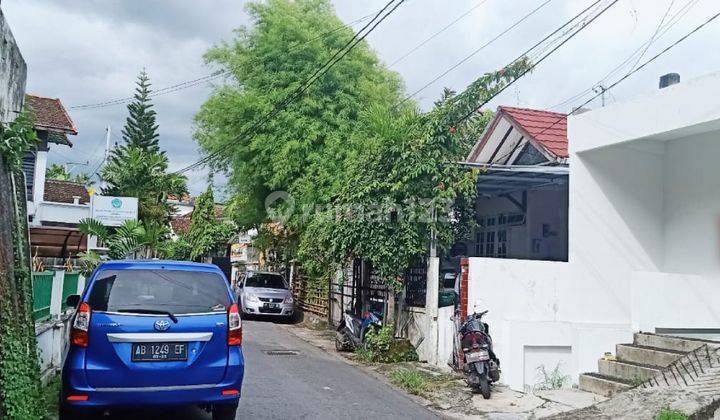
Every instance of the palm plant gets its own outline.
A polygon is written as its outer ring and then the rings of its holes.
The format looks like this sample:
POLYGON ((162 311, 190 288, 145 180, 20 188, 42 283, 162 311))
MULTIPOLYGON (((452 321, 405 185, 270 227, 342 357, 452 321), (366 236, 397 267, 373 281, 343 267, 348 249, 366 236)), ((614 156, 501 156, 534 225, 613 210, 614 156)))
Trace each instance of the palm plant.
MULTIPOLYGON (((169 229, 164 224, 156 223, 146 223, 136 220, 127 220, 120 226, 112 230, 105 226, 95 219, 87 218, 80 221, 79 230, 84 234, 98 237, 105 245, 108 250, 107 255, 110 259, 143 258, 167 257, 172 255, 172 248, 169 237, 169 229)), ((79 254, 84 273, 90 273, 102 261, 102 257, 95 251, 90 251, 79 254)))

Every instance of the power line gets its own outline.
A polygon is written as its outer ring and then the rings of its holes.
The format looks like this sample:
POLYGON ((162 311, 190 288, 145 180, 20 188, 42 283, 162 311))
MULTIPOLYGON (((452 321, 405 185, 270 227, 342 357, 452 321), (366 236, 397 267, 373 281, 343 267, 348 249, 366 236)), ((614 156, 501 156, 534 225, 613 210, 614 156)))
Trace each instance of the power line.
MULTIPOLYGON (((569 41, 582 31, 619 1, 620 0, 612 0, 610 3, 597 13, 579 28, 538 60, 532 63, 529 67, 516 77, 464 116, 454 123, 456 125, 468 119, 483 106, 492 100, 526 74, 531 71, 569 41)), ((554 31, 534 46, 514 60, 508 65, 511 65, 524 57, 533 49, 548 39, 568 25, 592 7, 599 2, 595 2, 579 14, 572 18, 559 28, 554 31)))
MULTIPOLYGON (((654 37, 655 41, 660 38, 681 20, 700 0, 690 0, 678 10, 664 26, 660 34, 654 37)), ((649 45, 652 39, 652 38, 643 43, 635 50, 623 61, 610 71, 592 86, 596 86, 602 84, 608 79, 614 75, 629 63, 644 47, 649 45)), ((549 107, 546 109, 556 109, 574 101, 593 92, 593 88, 591 87, 580 92, 564 100, 564 101, 549 107)))
POLYGON ((390 68, 402 61, 406 58, 425 45, 430 41, 441 34, 455 24, 464 18, 484 4, 488 0, 481 0, 480 2, 467 11, 462 14, 435 33, 430 36, 387 66, 390 68))
MULTIPOLYGON (((206 83, 218 78, 229 74, 229 70, 221 70, 208 75, 162 88, 152 92, 149 96, 153 97, 175 92, 206 83)), ((294 51, 315 41, 326 37, 343 29, 349 28, 353 25, 366 20, 375 14, 368 14, 347 24, 340 25, 324 33, 303 42, 297 43, 291 46, 288 52, 294 51)), ((72 106, 69 109, 79 110, 100 108, 123 104, 134 100, 134 96, 119 98, 102 102, 72 106)))
POLYGON ((675 2, 675 0, 671 0, 669 5, 667 9, 663 15, 660 22, 651 37, 649 41, 631 68, 631 71, 639 63, 655 40, 675 2))
POLYGON ((488 46, 516 27, 552 1, 553 0, 545 0, 537 7, 528 13, 487 42, 472 52, 443 72, 438 75, 421 87, 403 99, 398 105, 403 103, 414 97, 419 93, 426 89, 452 71, 467 61, 488 46))
MULTIPOLYGON (((257 127, 263 124, 283 110, 292 102, 298 98, 313 84, 351 51, 357 45, 365 39, 368 35, 374 31, 376 27, 396 10, 396 9, 407 0, 401 0, 396 4, 384 15, 380 17, 396 0, 390 0, 375 16, 372 20, 361 29, 340 49, 328 60, 308 78, 284 100, 274 105, 272 110, 262 117, 236 137, 236 140, 245 136, 257 127), (368 28, 370 27, 361 37, 360 34, 368 28)), ((196 168, 210 161, 225 151, 223 149, 212 153, 200 160, 173 173, 183 173, 196 168)))
MULTIPOLYGON (((624 81, 669 51, 676 46, 681 43, 720 16, 720 12, 711 17, 688 33, 677 40, 638 67, 637 67, 626 74, 615 82, 608 86, 605 90, 608 91, 624 81)), ((555 121, 549 126, 538 133, 537 135, 542 134, 556 125, 565 118, 573 113, 566 113, 555 121)), ((588 104, 601 95, 597 94, 592 97, 576 108, 577 109, 581 108, 588 104)))

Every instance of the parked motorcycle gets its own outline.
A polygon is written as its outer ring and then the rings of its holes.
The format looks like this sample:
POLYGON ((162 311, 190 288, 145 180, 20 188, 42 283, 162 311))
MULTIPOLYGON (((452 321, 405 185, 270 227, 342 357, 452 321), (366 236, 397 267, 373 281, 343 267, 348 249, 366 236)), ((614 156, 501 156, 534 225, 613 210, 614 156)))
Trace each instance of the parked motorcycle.
MULTIPOLYGON (((482 317, 489 311, 485 310, 481 312, 476 312, 469 316, 458 328, 458 341, 462 352, 458 355, 461 361, 460 365, 465 374, 468 385, 472 387, 474 391, 482 394, 485 399, 489 399, 491 395, 491 383, 499 381, 500 376, 499 361, 492 350, 492 341, 489 331, 489 326, 482 321, 482 317)), ((458 320, 460 314, 458 310, 455 316, 458 320)))
POLYGON ((364 313, 361 318, 356 316, 350 311, 346 311, 343 320, 336 329, 336 334, 335 343, 337 351, 352 351, 364 345, 367 332, 373 329, 380 329, 382 326, 381 319, 375 314, 369 311, 364 313))

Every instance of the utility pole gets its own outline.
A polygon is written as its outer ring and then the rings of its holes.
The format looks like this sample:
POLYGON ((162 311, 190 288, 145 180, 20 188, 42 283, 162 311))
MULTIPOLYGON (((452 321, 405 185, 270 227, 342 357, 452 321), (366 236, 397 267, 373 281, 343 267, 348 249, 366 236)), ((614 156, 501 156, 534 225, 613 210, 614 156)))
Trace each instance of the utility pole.
POLYGON ((107 161, 109 155, 110 149, 110 144, 111 128, 109 124, 106 127, 106 143, 104 161, 107 161))
POLYGON ((593 88, 593 92, 602 94, 601 95, 601 104, 603 108, 605 105, 605 93, 607 89, 603 84, 599 84, 593 88))

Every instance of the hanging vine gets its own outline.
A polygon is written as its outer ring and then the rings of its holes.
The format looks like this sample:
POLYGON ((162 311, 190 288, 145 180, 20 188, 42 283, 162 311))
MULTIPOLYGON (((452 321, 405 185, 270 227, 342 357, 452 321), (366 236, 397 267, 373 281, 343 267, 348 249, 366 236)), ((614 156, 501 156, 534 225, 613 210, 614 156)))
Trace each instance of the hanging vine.
POLYGON ((39 367, 32 309, 31 275, 24 176, 21 171, 22 157, 36 147, 38 139, 33 128, 33 117, 25 111, 15 121, 6 126, 0 124, 0 205, 0 218, 10 222, 0 236, 4 250, 0 264, 0 418, 17 419, 41 419, 42 414, 39 367))

